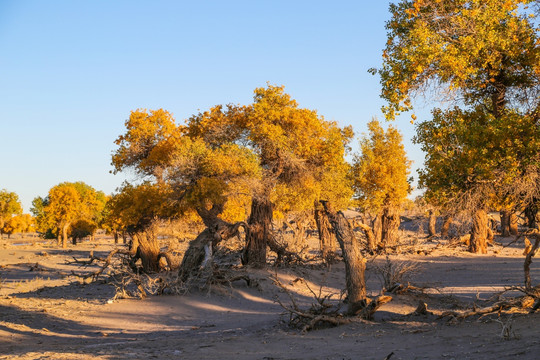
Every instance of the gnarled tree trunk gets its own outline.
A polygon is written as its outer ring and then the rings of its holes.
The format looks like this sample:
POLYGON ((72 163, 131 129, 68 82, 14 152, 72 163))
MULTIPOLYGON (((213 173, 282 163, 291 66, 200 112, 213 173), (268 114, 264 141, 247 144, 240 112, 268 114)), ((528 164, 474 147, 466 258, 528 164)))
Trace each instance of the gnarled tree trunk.
POLYGON ((187 250, 185 253, 179 268, 179 275, 181 280, 185 281, 190 275, 195 273, 206 266, 211 259, 215 246, 220 242, 237 235, 240 226, 244 226, 247 233, 247 225, 243 222, 232 224, 223 220, 218 217, 223 210, 223 205, 214 205, 211 210, 203 209, 196 209, 204 223, 207 227, 195 239, 191 241, 187 250))
POLYGON ((379 246, 380 243, 381 245, 382 239, 382 220, 383 214, 381 213, 377 214, 375 218, 373 219, 372 226, 373 235, 375 240, 375 248, 379 246))
POLYGON ((509 222, 509 228, 510 234, 515 236, 518 235, 518 219, 517 215, 513 212, 510 213, 509 222))
POLYGON ((473 219, 469 247, 469 251, 473 253, 479 253, 483 254, 487 253, 488 220, 487 214, 484 209, 477 209, 473 215, 473 219))
POLYGON ((500 210, 501 230, 501 235, 504 237, 510 236, 510 212, 506 209, 502 209, 500 210))
POLYGON ((429 210, 428 230, 428 235, 429 237, 433 237, 436 236, 436 223, 437 217, 434 210, 429 210))
POLYGON ((361 254, 359 244, 354 234, 352 227, 345 217, 342 212, 335 213, 329 206, 327 202, 321 201, 331 224, 337 240, 342 250, 345 264, 346 274, 346 282, 348 298, 348 313, 352 315, 357 313, 367 306, 367 297, 365 281, 365 260, 361 254))
POLYGON ((326 212, 320 209, 316 206, 314 213, 315 219, 316 224, 318 232, 320 249, 323 261, 329 260, 334 252, 334 244, 333 237, 331 231, 331 226, 327 217, 326 212))
POLYGON ((448 215, 444 217, 444 220, 441 231, 441 236, 444 238, 448 238, 449 234, 450 225, 452 224, 453 218, 450 216, 448 215))
POLYGON ((254 267, 264 267, 266 263, 266 249, 267 245, 270 241, 273 215, 273 206, 269 199, 265 198, 258 198, 254 197, 252 200, 251 209, 251 213, 248 222, 248 226, 246 234, 246 250, 243 259, 243 263, 254 267))
POLYGON ((533 229, 537 228, 537 222, 538 208, 537 199, 534 199, 533 202, 529 203, 525 208, 524 212, 525 216, 527 219, 527 227, 533 229))
POLYGON ((70 224, 68 223, 65 224, 64 223, 61 229, 62 231, 62 248, 66 248, 67 246, 68 233, 68 229, 70 224))
POLYGON ((384 248, 389 247, 396 245, 398 240, 398 231, 400 223, 400 216, 398 212, 394 209, 390 208, 385 208, 381 219, 382 221, 381 226, 382 224, 381 240, 384 248))

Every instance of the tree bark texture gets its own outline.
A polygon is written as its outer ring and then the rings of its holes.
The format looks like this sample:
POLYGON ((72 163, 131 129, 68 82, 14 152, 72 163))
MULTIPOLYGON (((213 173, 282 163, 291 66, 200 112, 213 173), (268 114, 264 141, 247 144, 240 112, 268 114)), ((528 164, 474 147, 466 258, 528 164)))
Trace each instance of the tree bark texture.
POLYGON ((510 213, 509 224, 509 230, 510 234, 514 236, 518 235, 518 219, 517 215, 513 212, 510 213))
POLYGON ((537 199, 533 199, 535 200, 529 204, 525 207, 524 213, 527 219, 527 227, 533 229, 537 228, 537 220, 538 210, 537 199))
POLYGON ((382 220, 383 214, 381 213, 376 216, 373 220, 372 229, 375 241, 375 247, 378 247, 380 243, 381 245, 382 239, 382 220))
POLYGON ((450 225, 452 224, 453 218, 450 216, 445 216, 441 231, 441 236, 444 238, 448 238, 449 234, 450 225))
POLYGON ((377 242, 373 231, 372 228, 367 225, 363 223, 360 223, 359 226, 362 230, 364 233, 366 237, 368 249, 371 253, 377 250, 377 242))
POLYGON ((160 247, 159 245, 156 234, 153 228, 130 234, 133 239, 132 248, 132 252, 135 252, 135 259, 141 258, 142 270, 146 273, 152 273, 160 271, 159 264, 160 247))
POLYGON ((428 230, 428 236, 431 237, 437 236, 436 235, 436 226, 437 216, 436 216, 434 211, 432 210, 429 211, 428 230))
POLYGON ((382 221, 381 226, 382 224, 381 230, 382 228, 381 237, 383 247, 388 247, 396 245, 398 240, 398 231, 400 223, 400 217, 398 213, 395 209, 385 208, 381 219, 382 221))
POLYGON ((320 249, 322 257, 325 261, 330 258, 334 251, 334 244, 333 237, 331 231, 331 226, 327 217, 326 212, 316 208, 314 212, 316 225, 318 232, 320 249))
POLYGON ((473 253, 479 253, 483 254, 487 253, 487 247, 488 225, 488 219, 486 211, 483 209, 477 209, 473 215, 473 219, 471 232, 471 236, 469 246, 469 251, 473 253))
POLYGON ((246 236, 246 242, 247 244, 244 256, 244 263, 254 267, 264 267, 266 263, 266 247, 270 240, 273 215, 273 206, 269 199, 263 198, 252 198, 251 213, 248 222, 248 226, 246 236))
POLYGON ((540 243, 540 233, 535 233, 537 234, 534 234, 535 239, 535 243, 534 244, 527 253, 526 256, 524 263, 525 286, 526 289, 532 289, 532 283, 530 275, 530 265, 532 262, 532 257, 534 257, 540 243))
POLYGON ((62 225, 62 248, 66 248, 67 246, 67 242, 68 236, 67 232, 70 224, 69 223, 62 225))
POLYGON ((223 205, 215 205, 209 210, 202 208, 196 210, 207 227, 193 240, 190 243, 188 248, 185 253, 179 268, 179 275, 181 280, 184 281, 192 274, 196 273, 207 264, 203 264, 204 260, 208 261, 208 255, 213 254, 213 250, 216 245, 222 241, 237 235, 240 226, 244 226, 247 233, 247 225, 243 222, 232 224, 223 220, 218 217, 223 212, 223 205))
POLYGON ((510 236, 510 212, 506 209, 502 209, 501 211, 500 209, 501 229, 501 236, 506 237, 510 236))
POLYGON ((354 232, 352 227, 345 217, 342 212, 335 213, 326 202, 321 202, 324 207, 330 223, 331 224, 337 240, 342 250, 346 273, 346 283, 348 298, 348 313, 352 315, 357 313, 367 305, 367 298, 365 280, 365 261, 360 250, 359 243, 355 237, 354 232))

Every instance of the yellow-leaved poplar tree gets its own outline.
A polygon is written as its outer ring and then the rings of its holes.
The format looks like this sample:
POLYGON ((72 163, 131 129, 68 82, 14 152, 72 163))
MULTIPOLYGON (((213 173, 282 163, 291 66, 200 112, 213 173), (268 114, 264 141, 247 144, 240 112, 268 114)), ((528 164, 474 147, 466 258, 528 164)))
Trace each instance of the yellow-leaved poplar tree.
POLYGON ((360 140, 360 154, 355 155, 352 169, 355 198, 361 208, 366 211, 376 215, 373 222, 374 238, 369 240, 369 246, 373 251, 380 243, 383 247, 395 245, 397 238, 397 232, 400 221, 399 211, 411 190, 408 177, 411 164, 406 155, 402 141, 402 134, 390 124, 385 132, 377 120, 373 119, 368 125, 369 133, 360 140))

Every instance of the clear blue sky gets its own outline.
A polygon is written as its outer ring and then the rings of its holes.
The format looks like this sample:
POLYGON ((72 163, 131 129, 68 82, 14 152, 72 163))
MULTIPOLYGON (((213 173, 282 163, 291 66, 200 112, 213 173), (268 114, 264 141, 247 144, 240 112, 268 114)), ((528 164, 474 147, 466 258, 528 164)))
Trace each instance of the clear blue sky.
MULTIPOLYGON (((385 41, 385 21, 389 18, 387 1, 283 1, 279 0, 223 1, 107 1, 56 1, 0 0, 0 183, 0 187, 18 193, 26 212, 35 196, 45 196, 52 186, 65 181, 83 181, 106 193, 112 193, 123 181, 122 177, 109 174, 113 142, 124 130, 124 122, 132 109, 169 109, 180 123, 192 114, 216 104, 252 102, 252 90, 268 83, 282 85, 304 107, 315 109, 328 120, 336 120, 342 125, 352 125, 358 135, 366 130, 365 124, 375 115, 382 120, 379 79, 367 73, 368 68, 379 66, 385 41)), ((423 154, 409 142, 414 130, 408 115, 394 123, 404 134, 405 146, 416 167, 422 166, 423 154)))

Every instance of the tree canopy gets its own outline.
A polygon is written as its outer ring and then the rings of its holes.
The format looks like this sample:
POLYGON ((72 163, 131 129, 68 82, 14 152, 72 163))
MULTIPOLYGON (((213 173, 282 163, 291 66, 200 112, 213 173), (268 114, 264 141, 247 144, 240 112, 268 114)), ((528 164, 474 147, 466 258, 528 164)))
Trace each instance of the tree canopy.
POLYGON ((67 243, 68 232, 72 224, 79 220, 84 220, 96 230, 103 217, 102 212, 105 206, 106 198, 103 192, 97 191, 92 187, 82 182, 65 182, 52 187, 49 191, 47 197, 43 198, 39 197, 34 199, 32 211, 36 217, 38 229, 43 232, 54 233, 58 236, 62 236, 62 246, 65 247, 67 243))
POLYGON ((353 162, 353 173, 355 196, 361 208, 376 213, 387 207, 399 208, 406 198, 411 189, 408 177, 411 164, 406 155, 402 141, 402 136, 398 130, 390 124, 385 132, 377 120, 373 119, 368 125, 369 134, 363 136, 360 142, 360 153, 355 156, 353 162))
POLYGON ((381 96, 389 103, 384 109, 387 118, 393 119, 400 112, 412 110, 412 97, 420 94, 437 95, 441 98, 452 98, 469 106, 482 105, 496 117, 502 115, 504 108, 511 107, 531 116, 535 122, 539 118, 540 43, 538 39, 538 29, 533 20, 535 15, 528 7, 534 0, 494 0, 490 1, 474 0, 404 0, 390 6, 391 20, 387 22, 388 40, 383 55, 383 67, 379 71, 383 87, 381 96))
POLYGON ((6 221, 10 220, 12 216, 22 214, 22 206, 16 193, 7 191, 5 188, 0 191, 0 235, 4 233, 4 228, 6 221))

